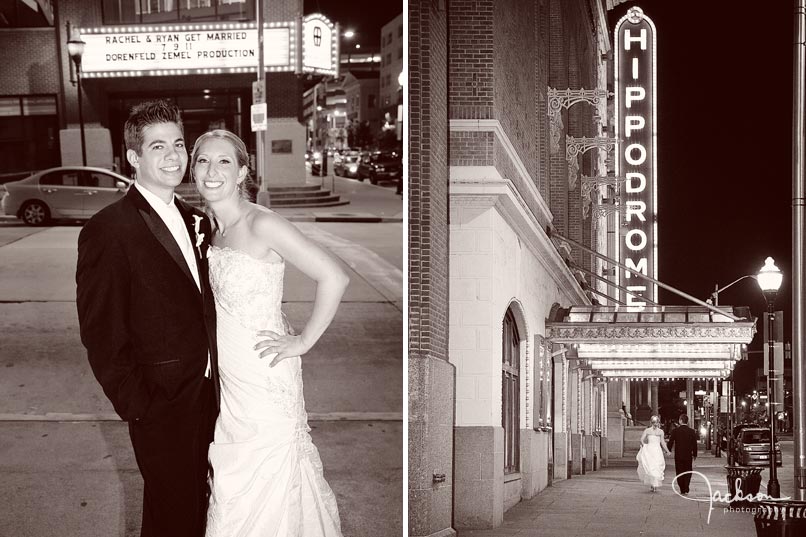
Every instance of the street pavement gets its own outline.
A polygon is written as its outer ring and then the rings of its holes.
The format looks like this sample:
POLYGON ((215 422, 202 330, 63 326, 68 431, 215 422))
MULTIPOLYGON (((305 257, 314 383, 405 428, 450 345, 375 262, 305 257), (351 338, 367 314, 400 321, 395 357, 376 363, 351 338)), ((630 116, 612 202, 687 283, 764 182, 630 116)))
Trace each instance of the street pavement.
MULTIPOLYGON (((694 463, 693 469, 703 475, 693 475, 688 497, 681 496, 673 490, 674 468, 674 457, 666 457, 666 477, 660 490, 654 494, 638 479, 634 457, 585 475, 574 476, 568 480, 557 481, 530 500, 523 501, 505 513, 503 526, 488 530, 460 530, 458 537, 503 537, 508 536, 531 537, 600 536, 690 537, 750 537, 756 535, 752 512, 735 507, 731 511, 727 502, 711 501, 718 492, 723 499, 729 492, 724 467, 727 463, 725 457, 716 458, 710 453, 704 453, 701 448, 700 454, 694 463)), ((783 496, 791 496, 793 491, 793 445, 791 440, 783 440, 782 444, 783 466, 777 470, 783 496)), ((760 492, 765 493, 769 470, 763 470, 760 492)))
MULTIPOLYGON (((6 218, 0 224, 0 378, 0 476, 0 536, 137 536, 140 527, 142 483, 130 446, 126 424, 118 419, 91 373, 79 335, 75 303, 76 240, 82 225, 71 223, 35 229, 6 218)), ((402 531, 402 406, 403 402, 402 345, 402 223, 318 223, 302 220, 294 223, 307 235, 331 251, 352 278, 336 318, 316 347, 303 360, 303 378, 313 440, 322 456, 326 478, 336 493, 345 536, 401 535, 402 531)), ((294 267, 287 267, 283 306, 293 326, 302 326, 310 312, 316 288, 294 267)), ((400 207, 402 202, 393 189, 379 191, 400 207)))

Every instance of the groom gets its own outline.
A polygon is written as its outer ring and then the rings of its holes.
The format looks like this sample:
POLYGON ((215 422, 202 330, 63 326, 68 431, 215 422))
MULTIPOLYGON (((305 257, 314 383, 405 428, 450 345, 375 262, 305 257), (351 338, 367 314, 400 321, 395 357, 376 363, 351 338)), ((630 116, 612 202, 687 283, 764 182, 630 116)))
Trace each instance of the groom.
POLYGON ((136 171, 136 181, 124 198, 96 214, 82 229, 78 241, 77 304, 82 343, 86 346, 91 369, 120 417, 127 422, 137 463, 144 481, 142 537, 203 537, 207 504, 207 448, 212 439, 219 398, 215 308, 207 272, 206 252, 212 233, 208 218, 174 196, 174 188, 182 181, 188 162, 180 113, 176 106, 160 100, 136 105, 125 125, 126 157, 136 171))
POLYGON ((691 478, 690 472, 680 476, 681 473, 692 471, 693 460, 697 458, 697 438, 695 432, 688 425, 688 415, 682 414, 679 418, 679 426, 673 430, 667 443, 669 450, 674 450, 675 468, 677 479, 681 494, 685 495, 689 493, 689 486, 691 478))

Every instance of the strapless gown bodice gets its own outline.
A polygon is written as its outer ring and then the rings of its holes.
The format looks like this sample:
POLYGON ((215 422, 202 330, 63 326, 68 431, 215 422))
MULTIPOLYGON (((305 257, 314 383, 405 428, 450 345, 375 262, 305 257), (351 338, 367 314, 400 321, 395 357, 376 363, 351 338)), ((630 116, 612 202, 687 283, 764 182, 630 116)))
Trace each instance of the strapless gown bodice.
POLYGON ((342 537, 335 496, 324 478, 320 457, 310 438, 304 402, 300 357, 286 358, 271 368, 272 354, 262 358, 253 347, 261 338, 255 332, 266 329, 285 335, 281 306, 283 290, 284 263, 259 260, 240 250, 211 247, 208 254, 210 284, 216 301, 218 362, 221 385, 221 402, 214 440, 209 449, 211 491, 206 537, 342 537))
POLYGON ((217 306, 221 307, 238 320, 243 326, 256 330, 282 328, 281 303, 283 292, 284 261, 274 262, 259 260, 242 251, 229 248, 218 248, 212 245, 208 258, 211 284, 215 297, 217 306))

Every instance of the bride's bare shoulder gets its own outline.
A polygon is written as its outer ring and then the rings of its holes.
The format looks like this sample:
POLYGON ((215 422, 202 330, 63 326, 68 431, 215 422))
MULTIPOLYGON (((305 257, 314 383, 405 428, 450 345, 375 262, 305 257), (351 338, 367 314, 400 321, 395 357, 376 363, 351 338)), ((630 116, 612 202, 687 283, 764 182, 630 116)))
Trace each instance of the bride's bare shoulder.
POLYGON ((272 229, 282 225, 288 222, 283 216, 276 212, 263 206, 252 203, 250 203, 247 218, 249 222, 250 226, 253 230, 260 230, 266 228, 272 229))
POLYGON ((287 240, 297 240, 299 232, 295 226, 288 220, 278 213, 260 205, 254 204, 250 204, 249 217, 249 227, 253 235, 255 235, 268 241, 273 244, 287 240))

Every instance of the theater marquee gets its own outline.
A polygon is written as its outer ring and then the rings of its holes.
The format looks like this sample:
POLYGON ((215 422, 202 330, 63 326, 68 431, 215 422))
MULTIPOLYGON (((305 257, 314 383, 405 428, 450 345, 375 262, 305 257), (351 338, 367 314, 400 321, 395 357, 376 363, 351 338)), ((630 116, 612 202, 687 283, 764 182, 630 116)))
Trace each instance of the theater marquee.
MULTIPOLYGON (((255 23, 212 23, 180 25, 80 28, 81 37, 86 43, 82 61, 82 76, 89 78, 127 76, 153 76, 256 72, 258 64, 258 31, 255 23)), ((275 23, 264 23, 264 65, 267 71, 309 72, 336 76, 338 68, 338 29, 325 16, 317 15, 307 16, 304 20, 275 23)))
MULTIPOLYGON (((656 100, 656 33, 654 24, 640 8, 634 7, 615 25, 615 108, 616 112, 615 133, 618 143, 616 158, 616 175, 626 179, 621 191, 621 205, 618 247, 618 261, 632 269, 657 279, 657 143, 656 100)), ((619 283, 638 295, 657 302, 657 286, 646 282, 625 270, 621 274, 619 283)), ((645 306, 646 302, 622 291, 622 301, 631 306, 645 306)))

